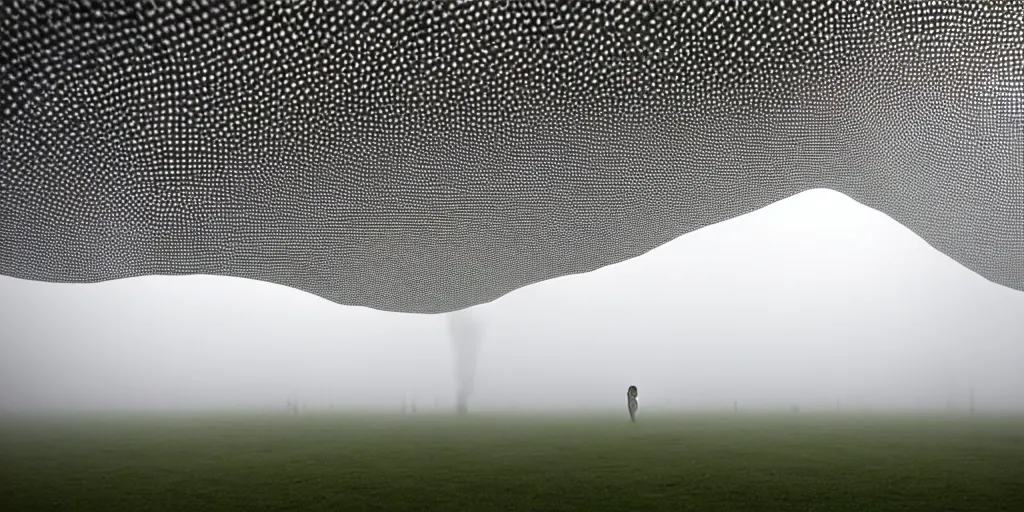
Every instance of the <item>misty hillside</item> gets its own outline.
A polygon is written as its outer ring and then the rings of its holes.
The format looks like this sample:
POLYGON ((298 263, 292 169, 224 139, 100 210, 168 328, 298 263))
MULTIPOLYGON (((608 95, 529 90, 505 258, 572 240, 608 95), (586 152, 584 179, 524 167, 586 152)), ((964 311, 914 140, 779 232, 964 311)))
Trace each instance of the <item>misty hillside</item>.
POLYGON ((533 286, 498 301, 492 308, 527 312, 509 321, 545 325, 546 337, 530 345, 538 350, 544 345, 550 359, 569 361, 577 355, 553 342, 560 336, 584 338, 590 342, 589 353, 625 345, 633 348, 630 361, 653 368, 665 368, 654 383, 668 388, 670 380, 688 389, 677 393, 695 401, 721 402, 730 389, 737 396, 813 395, 819 389, 818 403, 835 403, 828 396, 848 395, 850 400, 898 386, 903 399, 914 401, 939 387, 966 388, 982 367, 989 376, 1005 375, 1008 380, 992 387, 1007 390, 1007 399, 1024 394, 1024 349, 1024 294, 991 283, 936 250, 899 223, 836 192, 815 189, 753 213, 686 235, 641 257, 583 275, 568 276, 533 286), (557 310, 570 322, 551 317, 557 310))
MULTIPOLYGON (((836 192, 815 190, 680 238, 638 258, 591 272, 534 284, 477 309, 486 329, 472 402, 475 408, 622 407, 625 386, 638 385, 642 407, 731 407, 734 400, 751 407, 783 407, 796 402, 808 407, 835 407, 837 402, 870 406, 948 406, 976 387, 980 403, 998 407, 1024 407, 1024 294, 988 282, 942 254, 895 221, 836 192)), ((338 305, 296 290, 249 280, 211 276, 149 277, 87 285, 36 283, 0 277, 0 407, 279 407, 293 390, 311 407, 399 407, 403 397, 425 409, 451 406, 455 376, 443 317, 389 313, 338 305)))

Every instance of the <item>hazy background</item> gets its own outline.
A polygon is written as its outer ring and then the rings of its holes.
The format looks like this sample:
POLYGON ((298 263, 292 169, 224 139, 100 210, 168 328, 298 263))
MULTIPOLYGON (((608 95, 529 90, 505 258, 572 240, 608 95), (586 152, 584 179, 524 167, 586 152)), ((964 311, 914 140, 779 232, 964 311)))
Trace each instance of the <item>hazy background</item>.
MULTIPOLYGON (((638 385, 641 412, 657 409, 726 409, 787 408, 797 403, 802 410, 876 408, 967 410, 972 387, 978 411, 1024 410, 1024 294, 987 282, 937 251, 891 219, 835 192, 815 189, 742 217, 688 234, 641 257, 592 272, 534 284, 475 310, 484 330, 470 410, 625 409, 625 388, 638 385)), ((305 409, 400 409, 404 400, 422 412, 454 408, 455 370, 445 317, 389 313, 335 304, 301 291, 249 280, 212 276, 152 277, 83 285, 39 283, 0 277, 0 412, 39 409, 241 409, 284 410, 287 394, 294 392, 305 409)))

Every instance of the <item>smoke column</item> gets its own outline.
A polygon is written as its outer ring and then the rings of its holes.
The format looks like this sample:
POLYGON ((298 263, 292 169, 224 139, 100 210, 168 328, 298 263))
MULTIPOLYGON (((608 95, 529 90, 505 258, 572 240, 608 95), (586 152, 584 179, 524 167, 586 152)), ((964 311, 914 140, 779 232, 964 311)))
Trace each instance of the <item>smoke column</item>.
POLYGON ((456 411, 461 414, 465 414, 468 410, 468 399, 473 390, 477 359, 481 336, 480 324, 474 319, 470 309, 464 309, 448 314, 448 321, 449 335, 453 343, 454 363, 456 374, 456 411))

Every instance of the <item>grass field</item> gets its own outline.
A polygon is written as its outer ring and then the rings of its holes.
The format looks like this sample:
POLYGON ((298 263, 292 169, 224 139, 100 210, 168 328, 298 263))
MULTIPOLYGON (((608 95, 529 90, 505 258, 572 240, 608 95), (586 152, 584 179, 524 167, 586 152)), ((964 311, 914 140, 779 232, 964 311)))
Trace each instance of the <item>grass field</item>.
POLYGON ((388 510, 770 510, 871 511, 894 510, 1024 510, 1024 418, 872 416, 795 414, 646 415, 635 425, 622 418, 618 416, 542 417, 475 415, 463 418, 425 414, 404 416, 308 415, 298 417, 247 415, 122 415, 52 418, 9 417, 0 419, 0 512, 45 510, 118 511, 284 510, 307 511, 388 510))

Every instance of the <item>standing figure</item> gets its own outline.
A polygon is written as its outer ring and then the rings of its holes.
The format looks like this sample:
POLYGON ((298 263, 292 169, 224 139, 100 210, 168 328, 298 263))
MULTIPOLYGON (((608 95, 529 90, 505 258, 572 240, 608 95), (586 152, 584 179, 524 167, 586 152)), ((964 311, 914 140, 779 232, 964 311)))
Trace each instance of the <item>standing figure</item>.
POLYGON ((630 386, 627 391, 627 401, 628 411, 632 422, 635 422, 635 415, 637 411, 638 407, 637 394, 637 390, 636 386, 630 386))

